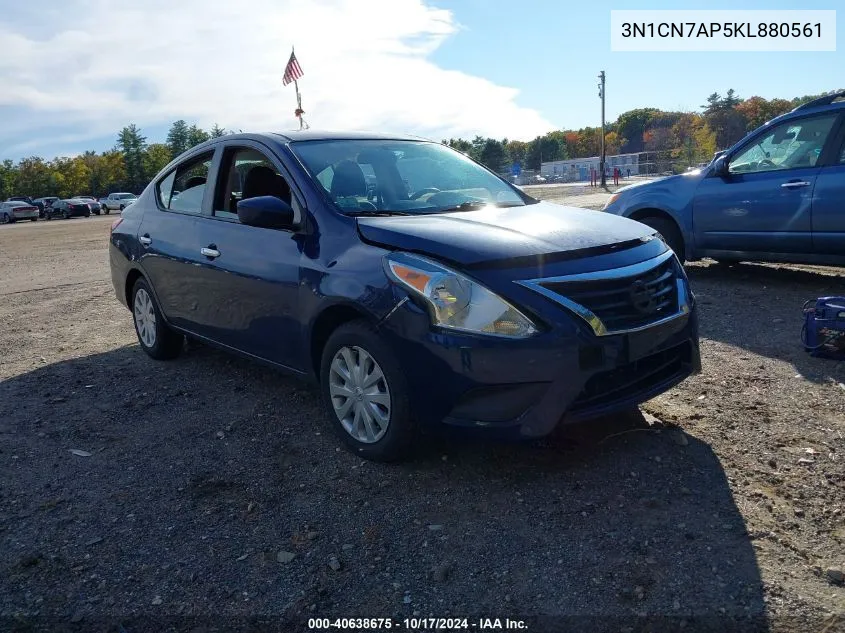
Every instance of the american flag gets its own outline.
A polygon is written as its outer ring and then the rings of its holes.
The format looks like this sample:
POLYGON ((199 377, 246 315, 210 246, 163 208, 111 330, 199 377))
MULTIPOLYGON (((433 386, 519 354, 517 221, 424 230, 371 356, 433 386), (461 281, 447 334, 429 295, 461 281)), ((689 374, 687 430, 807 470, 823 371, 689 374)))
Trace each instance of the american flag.
POLYGON ((284 72, 283 81, 283 85, 287 85, 292 82, 303 76, 303 72, 295 56, 294 52, 292 52, 284 72))

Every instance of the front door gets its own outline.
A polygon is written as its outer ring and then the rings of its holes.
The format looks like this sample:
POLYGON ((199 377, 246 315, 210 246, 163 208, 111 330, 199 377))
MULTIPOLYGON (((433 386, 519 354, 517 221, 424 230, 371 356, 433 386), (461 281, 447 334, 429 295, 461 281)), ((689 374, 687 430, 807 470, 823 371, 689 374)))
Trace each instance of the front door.
POLYGON ((298 370, 306 370, 302 344, 303 333, 297 308, 300 283, 300 262, 304 236, 297 231, 261 228, 240 224, 237 214, 237 202, 242 199, 269 195, 282 198, 293 206, 300 221, 302 205, 291 191, 289 176, 272 152, 260 144, 241 141, 226 145, 220 164, 211 213, 200 218, 199 235, 207 256, 198 270, 203 297, 200 334, 243 352, 298 370))
POLYGON ((813 193, 821 168, 816 165, 837 119, 835 112, 791 120, 765 130, 747 142, 729 157, 729 176, 709 176, 703 179, 696 192, 693 204, 693 218, 696 248, 703 250, 785 253, 812 253, 812 207, 813 193))

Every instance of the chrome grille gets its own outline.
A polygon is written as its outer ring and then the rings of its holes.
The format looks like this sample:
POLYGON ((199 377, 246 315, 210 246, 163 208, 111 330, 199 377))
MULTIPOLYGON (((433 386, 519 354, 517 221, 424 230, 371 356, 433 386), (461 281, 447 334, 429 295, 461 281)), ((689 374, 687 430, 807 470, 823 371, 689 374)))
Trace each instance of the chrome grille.
POLYGON ((568 308, 587 321, 597 335, 605 335, 641 329, 689 311, 686 296, 686 288, 677 261, 670 250, 662 255, 642 263, 617 269, 519 282, 568 308))

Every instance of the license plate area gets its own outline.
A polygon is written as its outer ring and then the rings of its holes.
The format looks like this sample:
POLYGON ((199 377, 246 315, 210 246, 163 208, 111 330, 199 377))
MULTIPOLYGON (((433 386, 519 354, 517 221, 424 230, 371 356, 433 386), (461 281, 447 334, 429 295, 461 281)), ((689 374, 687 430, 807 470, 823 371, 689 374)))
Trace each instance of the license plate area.
POLYGON ((685 327, 688 320, 688 316, 682 316, 663 324, 650 327, 644 330, 627 335, 626 346, 626 354, 628 362, 633 362, 663 349, 668 341, 685 327))

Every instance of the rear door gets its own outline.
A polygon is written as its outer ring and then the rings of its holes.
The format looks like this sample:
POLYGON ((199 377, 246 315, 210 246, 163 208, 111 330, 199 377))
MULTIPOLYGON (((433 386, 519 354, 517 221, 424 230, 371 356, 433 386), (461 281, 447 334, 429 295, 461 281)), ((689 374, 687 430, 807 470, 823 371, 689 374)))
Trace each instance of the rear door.
POLYGON ((199 283, 198 266, 202 260, 200 240, 198 232, 198 219, 206 202, 207 189, 206 183, 214 155, 214 149, 188 157, 156 183, 156 207, 147 206, 137 235, 143 251, 140 264, 151 283, 165 317, 175 326, 190 330, 198 328, 197 318, 204 291, 199 283))
POLYGON ((709 176, 702 181, 697 190, 693 204, 694 234, 697 247, 706 250, 784 253, 810 253, 812 249, 812 206, 813 192, 821 167, 817 164, 825 147, 830 140, 838 117, 836 113, 825 113, 786 121, 758 133, 729 157, 729 173, 727 177, 709 176))
POLYGON ((836 141, 828 153, 818 176, 813 198, 812 223, 812 234, 814 252, 818 254, 845 256, 845 120, 845 116, 841 116, 836 141))
POLYGON ((298 370, 306 370, 302 347, 303 331, 298 312, 300 262, 305 236, 300 231, 261 228, 240 224, 237 213, 237 202, 246 197, 274 195, 290 202, 301 224, 304 199, 280 160, 268 147, 256 142, 242 140, 225 143, 221 158, 211 211, 199 219, 200 244, 210 253, 196 270, 203 291, 201 309, 202 334, 240 351, 298 370), (250 177, 253 170, 263 170, 265 178, 250 177))

